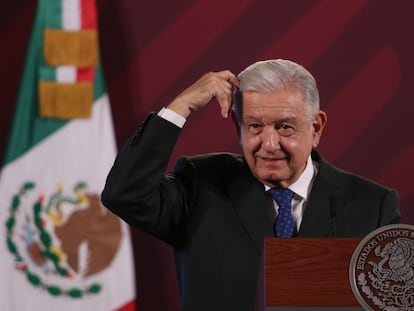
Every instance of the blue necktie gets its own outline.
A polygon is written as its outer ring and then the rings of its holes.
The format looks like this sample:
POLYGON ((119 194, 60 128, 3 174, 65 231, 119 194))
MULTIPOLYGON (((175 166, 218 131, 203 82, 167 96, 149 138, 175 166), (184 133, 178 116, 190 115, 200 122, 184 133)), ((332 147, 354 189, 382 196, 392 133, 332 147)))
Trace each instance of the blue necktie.
POLYGON ((292 216, 291 209, 291 201, 293 197, 294 192, 287 188, 273 188, 269 190, 269 191, 272 196, 277 203, 279 207, 278 211, 278 215, 276 219, 275 226, 276 237, 292 237, 294 234, 296 229, 295 227, 295 223, 292 216))

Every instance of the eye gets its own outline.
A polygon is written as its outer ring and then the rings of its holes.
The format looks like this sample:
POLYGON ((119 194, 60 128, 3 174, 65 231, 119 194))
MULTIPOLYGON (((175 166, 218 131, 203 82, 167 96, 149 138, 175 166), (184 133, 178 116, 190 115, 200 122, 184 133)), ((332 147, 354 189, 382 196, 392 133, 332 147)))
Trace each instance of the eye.
POLYGON ((283 123, 279 125, 278 124, 277 129, 278 133, 282 136, 291 136, 294 132, 294 128, 293 126, 286 123, 283 123))
POLYGON ((257 134, 261 132, 263 126, 261 125, 263 124, 255 123, 249 123, 248 125, 247 123, 247 127, 246 125, 248 131, 254 134, 257 134))

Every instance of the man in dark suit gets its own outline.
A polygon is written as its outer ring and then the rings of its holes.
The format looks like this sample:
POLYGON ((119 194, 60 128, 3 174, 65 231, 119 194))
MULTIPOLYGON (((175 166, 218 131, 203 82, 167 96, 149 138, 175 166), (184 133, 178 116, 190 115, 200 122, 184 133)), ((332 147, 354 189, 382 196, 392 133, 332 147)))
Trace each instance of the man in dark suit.
POLYGON ((121 150, 108 177, 102 196, 103 204, 134 227, 156 236, 174 246, 177 272, 183 310, 254 310, 264 237, 279 236, 318 237, 362 237, 380 226, 399 222, 399 200, 396 192, 358 176, 332 167, 316 150, 328 117, 319 107, 319 93, 314 78, 305 68, 293 62, 281 59, 258 62, 246 68, 237 77, 229 71, 209 72, 180 94, 164 109, 157 114, 151 114, 136 134, 121 150), (233 114, 244 155, 220 153, 181 158, 170 174, 164 175, 172 151, 187 117, 207 105, 214 98, 219 103, 223 117, 233 114), (280 190, 293 195, 283 202, 268 194, 280 190), (283 207, 288 202, 288 213, 283 207))

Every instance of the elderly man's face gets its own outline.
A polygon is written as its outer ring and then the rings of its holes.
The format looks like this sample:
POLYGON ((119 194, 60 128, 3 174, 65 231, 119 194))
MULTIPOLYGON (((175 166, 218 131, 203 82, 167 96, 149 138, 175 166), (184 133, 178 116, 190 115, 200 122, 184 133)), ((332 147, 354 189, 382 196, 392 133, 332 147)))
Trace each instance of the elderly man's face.
POLYGON ((320 111, 316 117, 311 119, 310 115, 301 93, 297 88, 290 86, 282 90, 269 93, 243 92, 243 111, 240 137, 244 155, 253 174, 263 183, 271 187, 279 186, 287 187, 297 180, 305 168, 311 150, 317 146, 324 127, 326 123, 326 114, 320 111))

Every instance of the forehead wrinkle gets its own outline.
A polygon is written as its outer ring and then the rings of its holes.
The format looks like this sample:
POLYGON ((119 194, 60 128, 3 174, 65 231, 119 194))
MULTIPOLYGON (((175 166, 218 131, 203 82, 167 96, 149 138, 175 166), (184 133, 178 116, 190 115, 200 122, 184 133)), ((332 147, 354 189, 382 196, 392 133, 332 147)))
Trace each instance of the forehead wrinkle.
MULTIPOLYGON (((280 123, 287 122, 296 123, 297 119, 295 116, 291 116, 293 117, 282 117, 274 119, 271 123, 280 123)), ((246 115, 248 116, 244 116, 243 120, 248 121, 259 121, 263 122, 266 118, 266 114, 263 118, 263 116, 254 116, 246 115)), ((270 116, 269 118, 271 118, 270 116)))

